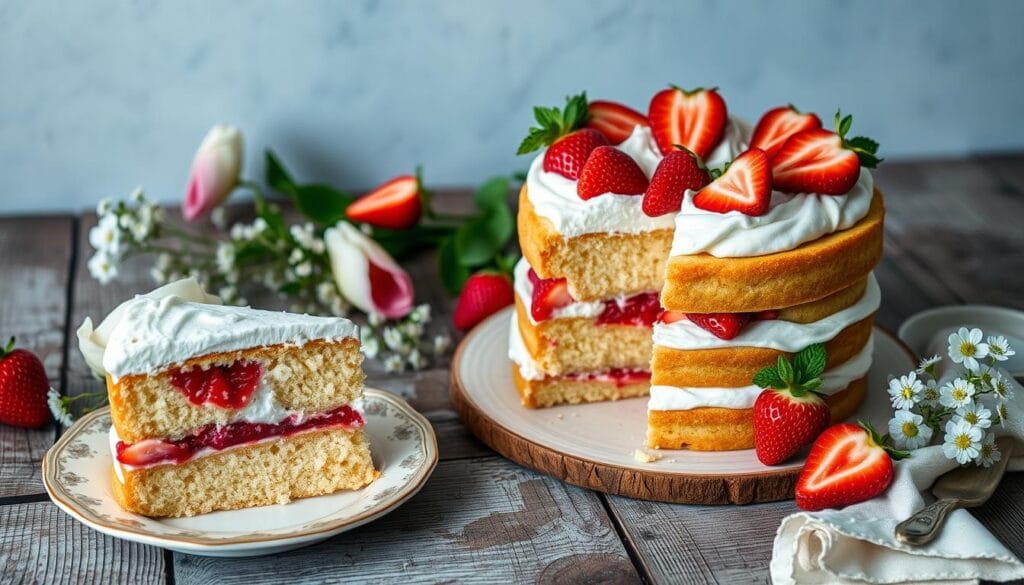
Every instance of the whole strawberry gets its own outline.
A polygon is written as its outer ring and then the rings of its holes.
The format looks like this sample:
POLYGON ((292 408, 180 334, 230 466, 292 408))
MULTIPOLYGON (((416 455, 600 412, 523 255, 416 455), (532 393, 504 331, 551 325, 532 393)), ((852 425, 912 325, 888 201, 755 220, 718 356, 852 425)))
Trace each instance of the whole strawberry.
POLYGON ((610 144, 608 138, 598 130, 585 127, 591 117, 585 92, 578 95, 568 97, 564 109, 543 107, 536 107, 534 110, 537 126, 531 128, 528 135, 519 146, 518 154, 524 154, 548 146, 542 162, 544 171, 560 174, 571 180, 577 180, 584 164, 592 151, 598 147, 610 144))
POLYGON ((698 191, 710 182, 710 176, 694 153, 683 149, 673 151, 667 154, 658 165, 651 179, 643 199, 642 210, 648 216, 655 217, 679 211, 686 190, 698 191))
POLYGON ((754 384, 765 389, 756 399, 753 411, 753 422, 755 449, 759 460, 766 465, 776 465, 788 460, 813 441, 829 424, 831 417, 830 409, 816 390, 822 385, 821 375, 825 369, 827 358, 823 344, 814 344, 800 351, 791 363, 783 356, 779 357, 776 365, 764 368, 753 379, 754 384))
POLYGON ((514 293, 510 279, 504 274, 492 272, 479 272, 469 277, 464 286, 456 305, 453 317, 453 321, 456 328, 462 331, 466 331, 472 328, 489 316, 514 302, 514 293))
POLYGON ((6 347, 0 350, 0 423, 27 428, 39 427, 47 423, 51 416, 47 405, 48 379, 44 368, 38 357, 25 349, 14 349, 15 339, 12 337, 6 347))

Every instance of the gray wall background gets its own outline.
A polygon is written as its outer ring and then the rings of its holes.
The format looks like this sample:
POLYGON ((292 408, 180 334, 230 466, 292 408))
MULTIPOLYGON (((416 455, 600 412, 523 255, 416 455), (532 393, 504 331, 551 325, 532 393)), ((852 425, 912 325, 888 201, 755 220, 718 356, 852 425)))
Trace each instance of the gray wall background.
POLYGON ((0 212, 82 209, 103 196, 125 196, 137 184, 166 202, 181 199, 192 154, 208 127, 222 120, 242 127, 247 144, 245 176, 260 178, 262 149, 271 145, 300 177, 361 190, 423 162, 429 185, 469 185, 490 175, 527 167, 513 152, 531 122, 531 105, 556 103, 579 89, 645 109, 650 96, 668 82, 689 86, 718 84, 732 111, 755 120, 765 108, 789 102, 829 117, 838 105, 855 116, 854 131, 878 138, 886 158, 949 156, 1024 148, 1021 113, 1024 102, 1024 2, 762 1, 640 2, 628 0, 484 2, 467 0, 378 2, 162 0, 134 1, 1 0, 0 5, 0 212))

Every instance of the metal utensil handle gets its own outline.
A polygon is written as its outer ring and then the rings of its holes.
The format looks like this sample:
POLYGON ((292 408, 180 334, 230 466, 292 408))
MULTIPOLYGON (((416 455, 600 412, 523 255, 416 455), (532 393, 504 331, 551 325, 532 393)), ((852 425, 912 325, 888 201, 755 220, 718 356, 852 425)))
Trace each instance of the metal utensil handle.
POLYGON ((912 545, 923 545, 929 543, 937 537, 949 513, 958 507, 960 501, 951 499, 940 499, 924 508, 896 526, 895 531, 897 539, 904 543, 912 545))

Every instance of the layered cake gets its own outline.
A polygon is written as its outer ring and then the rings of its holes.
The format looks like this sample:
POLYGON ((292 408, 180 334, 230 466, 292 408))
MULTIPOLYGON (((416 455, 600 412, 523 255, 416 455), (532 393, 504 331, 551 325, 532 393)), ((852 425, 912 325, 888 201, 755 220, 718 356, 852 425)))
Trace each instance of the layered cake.
POLYGON ((871 330, 881 294, 871 272, 881 257, 884 206, 867 167, 875 166, 877 144, 865 138, 847 138, 852 119, 837 115, 835 132, 822 129, 819 118, 787 106, 768 111, 754 127, 728 115, 723 98, 714 89, 685 90, 672 86, 653 97, 646 117, 621 105, 634 116, 616 115, 614 127, 606 123, 605 106, 566 123, 565 114, 580 109, 570 101, 564 112, 540 110, 538 121, 561 119, 560 131, 547 134, 549 146, 532 164, 520 197, 519 230, 524 261, 516 273, 517 307, 509 343, 515 380, 524 404, 533 407, 648 394, 648 445, 657 448, 718 450, 753 447, 752 406, 761 389, 751 384, 758 370, 815 343, 825 343, 828 361, 822 387, 836 420, 850 416, 862 400, 872 352, 871 330), (562 145, 589 128, 609 134, 575 149, 562 145), (637 122, 626 137, 622 120, 637 122))
POLYGON ((295 499, 362 487, 376 479, 359 407, 364 376, 357 328, 351 321, 188 302, 174 295, 157 300, 139 297, 127 304, 123 317, 110 336, 104 359, 113 425, 110 431, 113 456, 114 494, 124 509, 149 516, 174 517, 286 502, 295 499))

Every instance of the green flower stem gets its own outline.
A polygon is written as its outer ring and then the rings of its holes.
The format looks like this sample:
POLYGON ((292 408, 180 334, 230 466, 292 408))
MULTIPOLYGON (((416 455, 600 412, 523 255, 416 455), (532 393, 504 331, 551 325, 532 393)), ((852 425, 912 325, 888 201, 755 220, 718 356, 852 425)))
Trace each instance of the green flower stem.
POLYGON ((166 232, 183 240, 209 247, 215 247, 217 243, 216 239, 206 237, 191 233, 168 224, 165 224, 160 227, 166 232))

